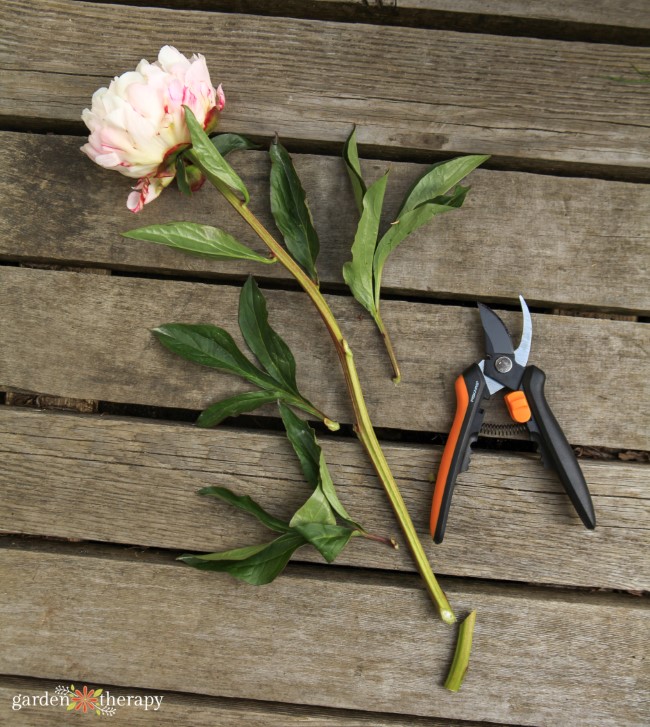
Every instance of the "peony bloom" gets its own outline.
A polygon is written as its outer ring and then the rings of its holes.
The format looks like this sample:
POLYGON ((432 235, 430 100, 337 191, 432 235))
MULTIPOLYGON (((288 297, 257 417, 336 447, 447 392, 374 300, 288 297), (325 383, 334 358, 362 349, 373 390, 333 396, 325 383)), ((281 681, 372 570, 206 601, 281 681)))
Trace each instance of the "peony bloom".
POLYGON ((174 153, 190 142, 190 135, 185 122, 183 105, 187 105, 208 132, 216 126, 219 113, 225 105, 225 99, 221 86, 216 89, 212 86, 204 55, 193 55, 190 60, 172 46, 164 46, 159 52, 157 62, 151 64, 143 58, 134 72, 128 72, 114 79, 107 88, 99 88, 92 97, 92 108, 83 110, 82 118, 91 133, 88 142, 81 149, 94 161, 104 167, 139 180, 127 200, 127 207, 134 212, 140 211, 144 205, 156 198, 175 176, 174 153))

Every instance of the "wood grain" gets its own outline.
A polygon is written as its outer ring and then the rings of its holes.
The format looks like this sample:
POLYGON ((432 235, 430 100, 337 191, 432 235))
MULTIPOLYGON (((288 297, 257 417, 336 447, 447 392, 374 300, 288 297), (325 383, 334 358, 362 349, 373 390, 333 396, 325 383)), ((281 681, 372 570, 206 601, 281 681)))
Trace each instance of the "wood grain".
MULTIPOLYGON (((195 494, 201 486, 225 486, 251 496, 272 512, 288 519, 307 496, 307 489, 285 435, 218 428, 211 432, 183 425, 0 409, 0 489, 4 492, 0 509, 0 531, 194 551, 223 550, 270 539, 270 533, 249 517, 225 505, 195 494), (92 508, 69 506, 95 492, 92 508)), ((650 498, 647 487, 650 467, 632 463, 583 461, 582 466, 594 500, 599 524, 595 532, 585 531, 554 475, 544 470, 537 458, 524 455, 475 453, 470 470, 459 477, 444 543, 434 547, 428 532, 432 472, 437 470, 441 450, 437 446, 386 444, 384 450, 432 563, 438 573, 497 579, 632 590, 650 590, 650 498)), ((400 537, 395 520, 368 461, 357 442, 325 438, 322 445, 342 499, 354 517, 371 532, 400 537)), ((399 552, 357 539, 339 557, 336 563, 361 567, 413 571, 413 565, 404 542, 399 552)), ((309 548, 298 552, 299 560, 322 561, 309 548)))
POLYGON ((559 722, 602 727, 647 724, 649 679, 646 666, 648 601, 624 596, 605 596, 500 588, 462 582, 445 583, 447 592, 459 613, 473 606, 479 613, 469 674, 460 699, 440 686, 455 632, 436 621, 414 578, 368 578, 293 571, 260 591, 221 574, 205 574, 183 566, 19 550, 0 552, 0 572, 7 595, 1 605, 4 648, 0 660, 1 672, 36 677, 59 675, 65 679, 214 695, 458 719, 474 719, 478 714, 487 721, 555 727, 559 722))
MULTIPOLYGON (((638 184, 480 170, 469 176, 472 191, 462 211, 442 216, 410 237, 391 257, 382 279, 385 292, 431 297, 451 297, 515 302, 522 291, 531 305, 559 305, 650 313, 648 266, 650 258, 650 186, 638 184)), ((222 226, 257 249, 261 246, 249 229, 214 190, 207 187, 190 201, 171 189, 136 218, 124 207, 129 181, 116 174, 108 174, 78 153, 83 138, 0 133, 0 163, 5 172, 0 181, 0 195, 6 201, 0 212, 0 257, 13 260, 44 260, 62 263, 102 264, 116 269, 157 271, 206 276, 242 276, 250 271, 286 280, 288 274, 279 266, 265 270, 247 263, 205 261, 158 246, 122 238, 119 233, 140 225, 185 219, 222 226), (32 170, 26 179, 23 169, 32 170)), ((348 259, 358 217, 341 158, 297 154, 293 156, 309 198, 321 240, 320 277, 324 284, 342 285, 341 266, 348 259)), ((265 151, 235 155, 231 159, 251 190, 253 208, 270 230, 275 229, 268 202, 269 162, 265 151)), ((385 223, 389 224, 410 184, 426 170, 426 165, 392 163, 385 205, 385 223)), ((368 161, 363 164, 369 181, 387 168, 387 162, 368 161)))
POLYGON ((11 124, 76 122, 95 88, 171 42, 183 50, 204 50, 215 80, 223 82, 230 101, 222 128, 271 138, 275 132, 288 139, 341 144, 354 122, 359 126, 359 141, 364 147, 397 152, 472 152, 493 154, 506 161, 580 170, 606 170, 646 179, 650 155, 647 87, 621 84, 608 78, 629 73, 631 65, 645 67, 650 59, 648 49, 394 27, 118 6, 60 0, 48 0, 36 6, 9 0, 2 7, 4 46, 0 60, 2 76, 0 115, 11 124), (220 39, 197 49, 196 28, 200 24, 202 36, 220 39), (53 53, 44 36, 57 38, 58 53, 53 53))
MULTIPOLYGON (((274 704, 235 699, 214 698, 201 695, 145 690, 104 685, 104 692, 112 697, 133 695, 143 697, 162 696, 163 700, 158 711, 121 707, 109 718, 112 727, 176 727, 180 724, 195 727, 316 727, 428 727, 488 727, 485 723, 449 721, 438 719, 321 708, 287 704, 274 704)), ((13 698, 18 695, 42 695, 47 691, 51 695, 61 682, 4 676, 0 678, 0 720, 17 727, 69 727, 71 718, 69 714, 51 707, 31 706, 18 711, 11 708, 13 698)))
MULTIPOLYGON (((230 286, 97 276, 6 267, 0 269, 0 282, 3 287, 1 317, 5 322, 0 363, 0 386, 66 397, 196 409, 248 387, 237 378, 184 361, 162 348, 149 330, 166 322, 214 322, 235 333, 238 289, 230 286)), ((547 372, 546 395, 571 443, 648 450, 648 390, 645 379, 649 326, 639 323, 534 314, 531 361, 547 372)), ((374 326, 349 297, 330 296, 331 305, 353 347, 371 415, 376 426, 437 432, 449 431, 455 408, 453 382, 460 371, 484 354, 479 316, 473 308, 387 301, 382 310, 387 327, 395 334, 397 355, 402 364, 403 384, 396 388, 389 382, 386 356, 374 326)), ((349 403, 334 350, 315 311, 306 305, 304 294, 268 290, 271 320, 293 349, 297 358, 299 386, 331 417, 350 423, 349 403)), ((501 401, 489 401, 486 421, 508 421, 501 401)), ((503 318, 514 334, 519 330, 521 314, 506 313, 503 318)), ((275 416, 274 406, 265 410, 275 416)))

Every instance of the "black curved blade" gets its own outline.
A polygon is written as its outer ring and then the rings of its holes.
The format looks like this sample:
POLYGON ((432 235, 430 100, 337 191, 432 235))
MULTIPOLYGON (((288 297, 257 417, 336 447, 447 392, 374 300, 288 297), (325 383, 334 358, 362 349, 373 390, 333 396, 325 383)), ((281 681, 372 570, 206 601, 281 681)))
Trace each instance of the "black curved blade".
POLYGON ((479 302, 478 305, 485 336, 485 346, 486 354, 490 357, 496 353, 514 356, 514 349, 511 337, 505 325, 498 315, 489 307, 479 302))

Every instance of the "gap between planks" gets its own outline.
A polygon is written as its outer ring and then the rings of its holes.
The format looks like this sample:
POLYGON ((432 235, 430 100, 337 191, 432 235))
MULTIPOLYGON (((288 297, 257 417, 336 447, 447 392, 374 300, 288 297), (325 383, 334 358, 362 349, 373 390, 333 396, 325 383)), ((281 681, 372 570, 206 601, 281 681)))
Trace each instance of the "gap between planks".
MULTIPOLYGON (((482 166, 484 170, 519 173, 534 176, 551 176, 562 179, 588 179, 635 184, 650 184, 650 177, 635 169, 623 166, 598 166, 593 164, 576 162, 551 162, 541 159, 492 154, 482 166)), ((73 119, 62 120, 34 117, 21 117, 3 113, 0 108, 0 133, 26 133, 41 137, 82 136, 87 134, 88 130, 82 122, 73 119)), ((431 165, 466 153, 461 150, 445 151, 428 148, 424 150, 409 148, 396 148, 369 143, 363 143, 358 150, 363 165, 363 159, 379 160, 388 165, 395 163, 406 163, 431 165)), ((288 135, 281 136, 281 143, 293 154, 337 156, 345 138, 352 128, 352 124, 340 139, 330 141, 309 139, 288 135)), ((226 127, 225 123, 220 127, 222 132, 243 133, 251 141, 261 147, 268 146, 275 137, 275 132, 264 134, 242 131, 233 127, 226 127)), ((90 102, 84 101, 85 107, 90 102)))

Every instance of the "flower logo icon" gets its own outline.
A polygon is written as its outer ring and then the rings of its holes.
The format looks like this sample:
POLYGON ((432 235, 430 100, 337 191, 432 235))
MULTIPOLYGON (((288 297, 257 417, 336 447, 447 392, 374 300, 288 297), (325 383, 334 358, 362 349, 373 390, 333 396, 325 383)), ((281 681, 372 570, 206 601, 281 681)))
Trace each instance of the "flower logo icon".
POLYGON ((98 710, 98 697, 102 690, 103 689, 94 689, 88 690, 88 687, 84 685, 82 690, 76 689, 73 696, 70 699, 69 710, 81 711, 85 713, 92 711, 98 710))

